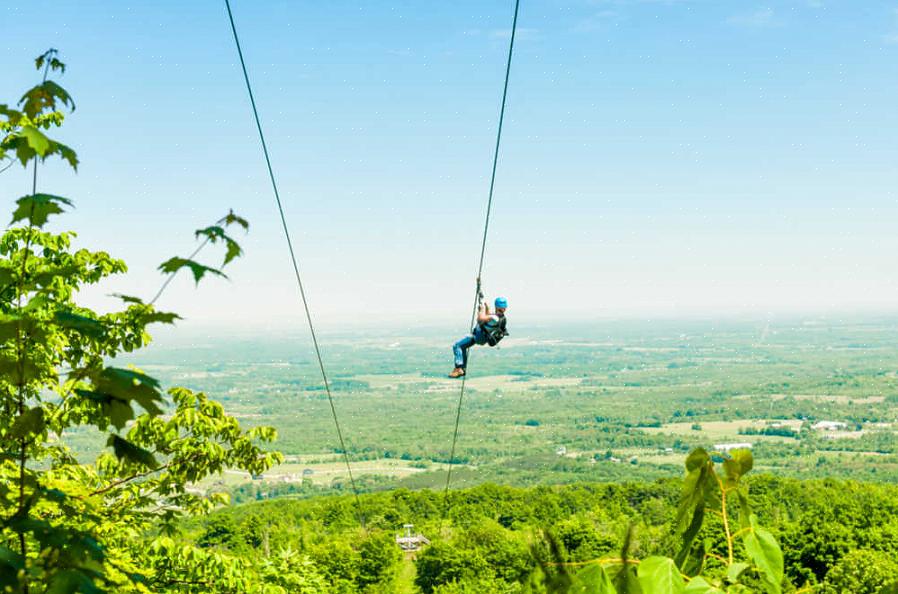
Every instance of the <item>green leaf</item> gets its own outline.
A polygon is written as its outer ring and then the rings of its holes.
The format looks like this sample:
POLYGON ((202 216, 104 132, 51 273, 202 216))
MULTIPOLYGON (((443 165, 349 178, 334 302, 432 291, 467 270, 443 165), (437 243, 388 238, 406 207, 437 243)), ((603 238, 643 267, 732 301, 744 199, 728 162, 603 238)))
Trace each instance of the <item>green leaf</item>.
POLYGON ((159 266, 160 270, 165 273, 173 274, 185 267, 189 268, 193 276, 196 284, 208 273, 214 274, 222 277, 227 278, 225 274, 219 270, 198 263, 190 259, 177 257, 173 257, 159 266))
POLYGON ((677 529, 681 536, 681 547, 675 559, 678 566, 683 565, 689 555, 694 540, 701 528, 704 518, 706 498, 712 487, 711 459, 707 451, 701 448, 697 448, 688 455, 685 465, 687 472, 684 482, 683 490, 678 508, 676 523, 677 529))
POLYGON ((56 141, 52 141, 53 144, 51 153, 58 153, 60 157, 69 163, 71 167, 77 171, 79 161, 76 152, 68 146, 56 141))
POLYGON ((49 303, 49 297, 44 294, 39 294, 29 300, 27 304, 23 307, 21 311, 26 312, 34 312, 43 308, 49 303))
POLYGON ((637 571, 631 564, 624 564, 618 568, 616 575, 613 576, 613 580, 616 590, 619 594, 655 594, 650 591, 644 593, 641 583, 638 579, 637 571))
POLYGON ((750 567, 748 563, 738 562, 729 566, 727 570, 726 576, 730 583, 734 583, 738 582, 739 578, 744 571, 750 567))
POLYGON ((179 315, 169 312, 150 311, 141 315, 139 319, 141 323, 146 324, 157 323, 172 324, 177 320, 183 319, 179 315))
POLYGON ((24 116, 20 111, 13 109, 9 108, 8 104, 0 104, 0 115, 6 116, 9 126, 14 127, 19 125, 19 123, 24 116))
POLYGON ((27 219, 33 225, 37 227, 42 227, 47 221, 51 214, 57 214, 65 212, 60 204, 71 206, 71 201, 66 198, 58 196, 46 194, 35 194, 20 198, 15 202, 18 206, 14 212, 11 224, 27 219))
POLYGON ((691 580, 684 590, 684 594, 724 594, 723 591, 710 584, 705 578, 698 576, 691 580))
POLYGON ((54 48, 50 48, 35 59, 35 69, 40 70, 44 67, 45 63, 49 63, 50 70, 59 70, 64 73, 65 71, 66 65, 59 60, 56 56, 58 55, 58 50, 54 48))
POLYGON ((748 555, 761 574, 765 591, 769 594, 780 594, 784 571, 784 559, 780 547, 771 533, 757 525, 757 519, 753 514, 750 518, 751 531, 746 533, 744 540, 745 547, 748 555))
POLYGON ((163 401, 158 380, 140 372, 126 369, 108 367, 103 369, 99 376, 94 381, 97 392, 109 395, 119 400, 127 402, 134 399, 149 413, 153 415, 161 415, 162 411, 157 404, 163 401))
POLYGON ((73 391, 79 396, 100 404, 102 413, 109 421, 114 426, 120 430, 124 428, 129 420, 134 419, 134 412, 132 407, 128 401, 106 394, 89 390, 79 389, 73 391))
POLYGON ((223 222, 225 226, 229 226, 233 224, 236 224, 242 227, 247 232, 249 228, 249 224, 247 220, 235 214, 233 210, 230 210, 228 214, 224 218, 223 222))
POLYGON ((5 342, 13 340, 18 336, 22 324, 22 320, 19 316, 0 314, 0 342, 5 342))
POLYGON ((162 411, 159 405, 163 400, 158 380, 137 371, 108 367, 92 378, 93 389, 75 389, 74 392, 83 398, 96 402, 101 406, 101 411, 111 424, 120 430, 135 416, 131 401, 135 401, 150 414, 154 416, 162 415, 162 411))
POLYGON ((115 434, 110 434, 107 445, 112 447, 117 458, 130 462, 139 464, 152 469, 158 468, 158 464, 152 453, 138 446, 115 434))
POLYGON ((35 379, 42 374, 42 369, 40 369, 33 359, 27 358, 21 363, 15 359, 9 358, 6 356, 0 356, 0 377, 12 384, 18 385, 27 383, 35 379))
POLYGON ((692 450, 687 457, 685 464, 687 472, 692 472, 701 468, 706 465, 710 461, 710 457, 707 451, 702 448, 697 448, 692 450))
POLYGON ((746 448, 741 448, 739 449, 735 449, 730 452, 732 459, 738 462, 741 468, 741 475, 744 476, 753 469, 753 455, 751 450, 746 448))
POLYGON ((19 130, 19 134, 25 139, 29 147, 39 156, 44 157, 47 153, 51 146, 51 142, 49 138, 36 128, 32 126, 24 126, 19 130))
POLYGON ((15 419, 10 430, 10 435, 15 438, 25 438, 43 433, 45 427, 44 412, 41 407, 37 407, 27 409, 15 419))
POLYGON ((238 243, 232 239, 228 237, 225 238, 226 244, 226 252, 224 260, 223 265, 226 265, 233 260, 243 254, 242 249, 238 243))
POLYGON ((122 294, 115 293, 110 296, 118 298, 126 303, 137 304, 142 304, 145 302, 141 298, 122 294))
POLYGON ((24 113, 32 120, 37 116, 46 110, 53 111, 57 110, 57 102, 61 103, 72 111, 75 111, 75 104, 68 92, 57 83, 51 80, 46 80, 28 90, 21 98, 18 103, 24 113))
POLYGON ((103 591, 96 586, 91 578, 80 570, 74 569, 65 569, 58 572, 51 578, 47 587, 44 591, 45 594, 72 594, 76 593, 87 594, 99 594, 103 591))
POLYGON ((97 338, 104 336, 106 329, 104 325, 97 320, 66 311, 57 311, 54 316, 56 324, 62 327, 74 330, 86 336, 97 338))
POLYGON ((685 587, 685 582, 676 565, 672 559, 664 557, 654 556, 643 560, 638 566, 637 575, 643 591, 655 594, 683 594, 685 587))
POLYGON ((736 482, 753 468, 753 455, 749 449, 737 449, 731 451, 728 459, 724 460, 723 465, 726 477, 732 482, 736 482))
POLYGON ((22 556, 0 543, 0 567, 5 566, 11 569, 16 573, 24 567, 24 560, 22 556))
POLYGON ((227 264, 242 254, 242 249, 238 243, 226 234, 224 229, 221 226, 215 225, 206 228, 197 230, 195 233, 197 237, 204 235, 209 242, 216 243, 223 240, 226 244, 226 253, 223 265, 227 264))
POLYGON ((751 515, 748 494, 746 488, 740 485, 734 492, 736 496, 739 508, 739 514, 740 528, 746 530, 750 529, 750 519, 751 515))
POLYGON ((196 230, 195 233, 195 237, 205 236, 209 241, 214 243, 225 236, 225 230, 220 226, 215 225, 196 230))
POLYGON ((615 594, 617 592, 611 579, 601 564, 596 563, 588 566, 575 574, 570 588, 567 594, 615 594))

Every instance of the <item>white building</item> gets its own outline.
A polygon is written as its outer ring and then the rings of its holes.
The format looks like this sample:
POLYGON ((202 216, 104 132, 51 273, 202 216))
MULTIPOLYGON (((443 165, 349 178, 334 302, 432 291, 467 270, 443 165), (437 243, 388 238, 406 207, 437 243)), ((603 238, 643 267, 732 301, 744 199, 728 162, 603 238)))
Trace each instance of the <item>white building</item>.
POLYGON ((753 444, 745 442, 747 443, 732 443, 716 444, 713 446, 715 451, 722 452, 726 453, 736 449, 751 449, 753 444))
POLYGON ((813 425, 812 424, 812 429, 820 431, 831 431, 844 430, 847 428, 847 424, 845 422, 831 421, 819 421, 813 425))

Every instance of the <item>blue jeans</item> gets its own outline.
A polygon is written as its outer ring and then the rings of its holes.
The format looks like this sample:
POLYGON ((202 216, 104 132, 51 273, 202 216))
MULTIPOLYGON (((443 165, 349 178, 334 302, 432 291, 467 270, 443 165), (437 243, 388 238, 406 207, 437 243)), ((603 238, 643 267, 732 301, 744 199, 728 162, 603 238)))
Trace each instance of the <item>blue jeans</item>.
POLYGON ((487 343, 487 338, 479 326, 474 329, 473 333, 461 339, 453 345, 453 349, 456 367, 466 368, 468 356, 468 349, 475 344, 479 345, 483 345, 487 343))

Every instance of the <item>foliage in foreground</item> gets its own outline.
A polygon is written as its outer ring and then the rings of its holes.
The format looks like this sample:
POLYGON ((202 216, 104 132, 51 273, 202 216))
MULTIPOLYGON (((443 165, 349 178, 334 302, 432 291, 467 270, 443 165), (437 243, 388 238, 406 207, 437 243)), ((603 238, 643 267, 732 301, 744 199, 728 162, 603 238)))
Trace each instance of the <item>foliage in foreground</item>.
MULTIPOLYGON (((46 135, 65 121, 64 109, 75 110, 71 96, 49 76, 65 70, 54 49, 35 60, 44 79, 25 93, 15 108, 0 104, 0 162, 12 158, 24 167, 34 166, 33 191, 17 200, 10 227, 0 238, 0 537, 0 587, 10 593, 147 592, 198 590, 288 592, 304 576, 306 560, 287 551, 257 567, 241 560, 176 543, 168 535, 181 517, 205 513, 224 498, 193 493, 189 485, 228 466, 261 473, 282 458, 260 447, 276 437, 273 428, 256 427, 246 431, 212 399, 184 388, 163 389, 159 381, 138 369, 116 365, 116 356, 145 347, 149 342, 148 326, 159 323, 172 324, 178 315, 157 310, 153 301, 121 295, 122 308, 102 314, 77 303, 79 290, 126 271, 125 263, 102 251, 72 248, 73 233, 48 231, 49 220, 73 205, 67 197, 37 191, 38 164, 56 155, 75 168, 79 162, 73 150, 46 135), (66 446, 67 435, 80 431, 106 432, 108 450, 91 460, 79 460, 66 446)), ((225 245, 224 265, 240 254, 239 245, 226 233, 229 225, 248 226, 232 212, 215 224, 196 233, 206 241, 225 245)), ((186 258, 171 258, 159 268, 169 276, 186 267, 198 282, 207 273, 223 275, 220 270, 186 258)))
POLYGON ((722 474, 709 454, 704 449, 695 449, 686 460, 686 475, 675 524, 679 542, 677 553, 671 557, 656 555, 639 560, 631 557, 631 533, 628 532, 619 556, 587 562, 585 568, 573 573, 563 559, 562 546, 549 539, 549 558, 559 560, 555 563, 541 562, 536 582, 550 592, 595 592, 599 594, 657 592, 708 594, 725 592, 729 594, 758 591, 768 594, 779 594, 783 591, 784 575, 784 558, 779 545, 771 533, 761 526, 749 506, 748 492, 740 480, 754 467, 750 450, 735 450, 720 463, 722 474), (718 537, 724 543, 725 555, 717 554, 718 545, 713 538, 696 541, 709 513, 719 518, 722 530, 718 537))
MULTIPOLYGON (((361 499, 369 530, 376 534, 393 533, 404 523, 412 523, 434 543, 397 569, 388 558, 372 556, 357 545, 363 541, 351 496, 272 500, 223 508, 208 519, 185 527, 185 541, 248 559, 265 553, 266 543, 273 552, 289 546, 307 556, 341 592, 434 592, 441 594, 477 592, 522 593, 578 591, 558 575, 564 570, 569 580, 589 577, 588 567, 600 564, 611 575, 619 568, 623 541, 629 540, 628 557, 630 564, 653 557, 675 559, 684 546, 677 522, 685 482, 676 478, 647 483, 590 483, 525 488, 491 485, 450 492, 447 516, 442 492, 395 490, 365 495, 361 499), (378 566, 386 581, 364 587, 357 579, 360 565, 378 566), (387 586, 399 572, 398 587, 387 586)), ((751 511, 783 548, 782 592, 864 592, 884 594, 898 577, 893 559, 898 559, 898 487, 829 479, 804 480, 752 474, 738 485, 750 491, 751 511)), ((705 558, 702 574, 707 582, 726 581, 728 548, 720 510, 719 490, 714 488, 707 499, 703 523, 690 548, 692 563, 705 558)), ((735 563, 752 563, 739 534, 739 498, 731 493, 734 509, 730 509, 735 563)), ((739 577, 751 592, 765 592, 751 567, 739 577)), ((735 584, 721 584, 720 590, 734 589, 735 584)))

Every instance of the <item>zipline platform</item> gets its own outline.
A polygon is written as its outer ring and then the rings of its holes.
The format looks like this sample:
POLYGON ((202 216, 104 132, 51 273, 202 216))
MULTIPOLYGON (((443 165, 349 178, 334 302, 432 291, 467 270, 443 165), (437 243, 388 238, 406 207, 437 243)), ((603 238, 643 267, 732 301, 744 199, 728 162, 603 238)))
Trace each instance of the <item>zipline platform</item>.
POLYGON ((403 536, 397 535, 395 541, 404 552, 413 552, 418 550, 424 546, 430 544, 430 541, 424 535, 412 533, 413 528, 413 524, 404 524, 403 526, 405 533, 403 536))

